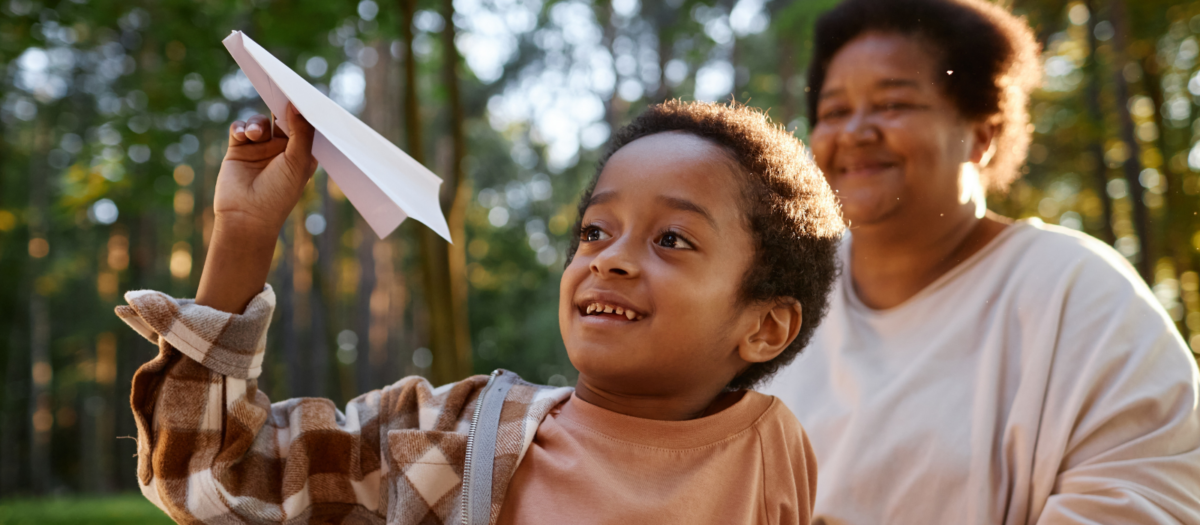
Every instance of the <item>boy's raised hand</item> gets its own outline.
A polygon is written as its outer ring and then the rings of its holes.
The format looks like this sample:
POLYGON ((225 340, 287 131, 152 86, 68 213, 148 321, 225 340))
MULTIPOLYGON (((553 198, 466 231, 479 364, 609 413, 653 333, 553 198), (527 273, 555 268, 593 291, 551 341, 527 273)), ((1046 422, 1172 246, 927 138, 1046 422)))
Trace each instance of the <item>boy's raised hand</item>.
POLYGON ((231 125, 229 147, 219 173, 214 196, 214 225, 195 303, 232 313, 241 313, 254 296, 263 291, 280 229, 301 196, 307 182, 318 165, 312 154, 314 128, 289 104, 286 116, 291 137, 285 137, 281 129, 276 128, 273 139, 269 119, 261 115, 231 125))
POLYGON ((230 125, 229 147, 221 167, 214 195, 214 213, 216 221, 226 227, 232 227, 252 233, 277 234, 302 194, 305 185, 316 169, 317 163, 311 152, 314 134, 314 128, 289 103, 286 116, 292 137, 287 137, 277 126, 272 139, 269 117, 257 114, 245 122, 237 121, 230 125))

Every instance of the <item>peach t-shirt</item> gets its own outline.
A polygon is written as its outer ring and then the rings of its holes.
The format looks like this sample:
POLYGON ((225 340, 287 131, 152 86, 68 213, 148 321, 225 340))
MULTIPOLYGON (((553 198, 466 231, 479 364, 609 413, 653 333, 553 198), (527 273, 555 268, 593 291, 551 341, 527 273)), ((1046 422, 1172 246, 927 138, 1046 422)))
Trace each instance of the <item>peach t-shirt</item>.
POLYGON ((635 418, 599 408, 574 396, 552 411, 543 422, 511 482, 499 518, 499 525, 580 524, 809 524, 816 487, 816 465, 808 439, 795 417, 777 398, 749 391, 738 402, 714 415, 687 421, 664 421, 635 418))

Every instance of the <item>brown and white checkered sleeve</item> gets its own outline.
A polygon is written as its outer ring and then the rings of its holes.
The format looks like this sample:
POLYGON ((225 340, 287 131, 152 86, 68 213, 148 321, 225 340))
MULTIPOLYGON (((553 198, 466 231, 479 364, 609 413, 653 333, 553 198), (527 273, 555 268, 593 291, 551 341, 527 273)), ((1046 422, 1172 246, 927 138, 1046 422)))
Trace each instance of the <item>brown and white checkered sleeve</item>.
POLYGON ((367 393, 350 401, 342 413, 328 399, 296 398, 273 404, 256 387, 261 372, 267 327, 275 304, 273 291, 267 286, 240 315, 223 312, 148 290, 127 293, 129 305, 116 309, 121 318, 161 348, 158 356, 135 372, 131 401, 138 429, 138 477, 144 495, 180 523, 424 523, 436 505, 438 517, 449 518, 449 512, 433 502, 397 501, 396 484, 402 474, 389 467, 389 448, 413 448, 407 444, 442 435, 439 455, 453 467, 424 473, 412 472, 407 483, 420 489, 416 495, 433 497, 428 487, 454 489, 459 481, 465 437, 450 437, 464 431, 479 391, 488 378, 479 376, 435 390, 421 377, 408 377, 384 389, 367 393), (413 519, 397 519, 397 511, 407 510, 413 519))
POLYGON ((269 285, 251 300, 242 314, 232 314, 196 304, 190 299, 176 299, 157 291, 145 290, 126 292, 125 297, 130 306, 117 307, 116 312, 120 318, 153 343, 157 344, 164 340, 183 354, 219 374, 240 379, 256 378, 261 374, 267 330, 275 305, 275 295, 269 285))

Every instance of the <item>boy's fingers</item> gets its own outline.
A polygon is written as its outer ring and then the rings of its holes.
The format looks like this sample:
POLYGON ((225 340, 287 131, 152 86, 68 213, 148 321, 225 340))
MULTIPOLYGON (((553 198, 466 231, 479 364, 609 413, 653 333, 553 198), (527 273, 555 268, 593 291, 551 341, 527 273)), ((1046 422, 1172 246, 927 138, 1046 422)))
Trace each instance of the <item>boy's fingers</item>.
POLYGON ((312 154, 312 146, 315 132, 313 126, 289 103, 286 114, 290 134, 285 152, 285 157, 288 163, 292 167, 295 174, 306 179, 314 169, 315 163, 312 154))
POLYGON ((268 117, 261 115, 253 115, 247 122, 245 129, 245 133, 248 138, 255 142, 260 142, 270 140, 269 124, 268 117))
POLYGON ((232 123, 230 127, 230 139, 231 145, 240 145, 244 143, 248 140, 245 134, 245 123, 239 120, 232 123))

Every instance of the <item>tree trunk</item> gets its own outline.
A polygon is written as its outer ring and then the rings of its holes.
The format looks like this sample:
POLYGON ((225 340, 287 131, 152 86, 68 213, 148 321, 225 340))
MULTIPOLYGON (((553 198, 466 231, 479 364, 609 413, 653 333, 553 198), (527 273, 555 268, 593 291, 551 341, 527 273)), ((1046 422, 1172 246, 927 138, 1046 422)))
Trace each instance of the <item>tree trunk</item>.
MULTIPOLYGON (((1162 113, 1164 102, 1161 89, 1161 79, 1156 57, 1152 54, 1143 61, 1143 87, 1153 102, 1155 110, 1153 118, 1158 130, 1157 146, 1163 161, 1156 167, 1164 179, 1165 210, 1161 233, 1165 249, 1174 261, 1176 277, 1194 269, 1193 250, 1189 238, 1194 229, 1196 215, 1189 213, 1191 199, 1183 192, 1183 173, 1175 173, 1167 160, 1171 157, 1166 138, 1167 129, 1162 113)), ((1189 338, 1190 332, 1184 322, 1176 322, 1186 342, 1189 338)))
POLYGON ((192 184, 194 196, 193 217, 193 233, 190 242, 194 256, 190 281, 193 290, 198 286, 207 252, 207 248, 211 233, 213 217, 212 199, 215 188, 215 182, 222 160, 220 145, 224 145, 222 137, 227 136, 212 129, 204 131, 204 142, 207 146, 203 147, 200 153, 201 159, 192 184))
MULTIPOLYGON (((16 329, 10 333, 4 385, 4 400, 0 431, 0 496, 12 494, 23 488, 20 477, 23 456, 20 436, 29 423, 24 405, 26 384, 29 367, 26 359, 27 353, 20 350, 24 347, 16 329)), ((32 287, 26 284, 30 291, 32 287)))
POLYGON ((659 65, 659 85, 653 102, 660 103, 665 101, 672 96, 672 89, 669 84, 666 72, 667 65, 671 58, 673 42, 668 28, 665 27, 666 23, 660 20, 657 32, 658 48, 657 53, 659 65))
MULTIPOLYGON (((470 351, 466 320, 465 266, 460 256, 463 239, 462 213, 465 209, 461 172, 462 147, 456 147, 451 172, 446 174, 441 193, 441 204, 452 234, 459 242, 454 249, 429 228, 419 228, 418 233, 426 306, 430 316, 429 337, 432 353, 431 378, 436 385, 458 380, 471 373, 470 351)), ((418 162, 424 163, 424 150, 416 78, 416 59, 412 51, 413 30, 412 23, 416 0, 400 0, 402 12, 401 31, 404 54, 404 119, 408 153, 418 162)), ((451 105, 450 128, 456 142, 461 145, 463 112, 459 102, 456 66, 458 57, 454 41, 453 5, 450 0, 443 1, 445 21, 443 35, 444 46, 448 97, 451 105)))
POLYGON ((666 2, 642 2, 641 11, 645 20, 650 23, 656 35, 658 47, 657 51, 659 70, 659 87, 650 102, 655 103, 662 102, 672 97, 675 93, 668 83, 666 75, 666 66, 674 54, 676 23, 678 16, 678 8, 672 7, 666 2))
POLYGON ((389 356, 390 325, 396 321, 392 316, 391 291, 395 285, 394 280, 395 275, 392 257, 392 245, 384 240, 374 243, 373 250, 374 266, 371 270, 375 276, 375 287, 370 297, 370 313, 372 320, 364 347, 368 351, 364 356, 370 364, 373 385, 377 387, 388 384, 390 377, 388 370, 389 356))
POLYGON ((1143 199, 1144 192, 1138 178, 1142 170, 1139 145, 1136 138, 1134 124, 1128 103, 1130 98, 1128 84, 1123 74, 1124 65, 1128 63, 1127 48, 1128 24, 1124 0, 1110 0, 1109 15, 1115 34, 1112 41, 1113 51, 1115 57, 1113 74, 1116 108, 1120 125, 1120 135, 1127 148, 1128 156, 1123 165, 1123 171, 1128 187, 1133 214, 1133 220, 1140 242, 1140 256, 1136 265, 1141 276, 1149 284, 1153 284, 1154 255, 1152 245, 1149 214, 1143 199))
MULTIPOLYGON (((383 243, 361 218, 357 221, 359 244, 357 254, 359 265, 359 284, 355 305, 355 331, 358 338, 358 344, 355 368, 357 388, 361 392, 381 386, 387 378, 383 373, 382 363, 387 361, 388 324, 392 321, 387 317, 386 302, 380 299, 381 294, 386 294, 391 280, 389 275, 381 279, 380 259, 377 255, 383 243)), ((364 121, 384 137, 390 135, 394 125, 394 97, 389 97, 390 62, 390 51, 384 42, 378 41, 371 44, 380 59, 365 71, 364 121)))
MULTIPOLYGON (((16 459, 22 456, 18 450, 19 433, 25 418, 16 416, 21 412, 17 399, 23 397, 22 389, 21 372, 24 368, 22 361, 25 353, 19 350, 24 346, 20 341, 18 331, 15 327, 7 335, 8 339, 5 359, 3 395, 0 405, 0 497, 13 493, 18 484, 17 478, 20 462, 16 459)), ((7 157, 9 145, 7 140, 0 140, 0 166, 4 166, 4 161, 7 157)), ((0 202, 4 202, 4 196, 6 177, 0 174, 0 202)))
POLYGON ((781 34, 776 37, 778 57, 778 69, 780 77, 780 122, 787 127, 795 118, 797 113, 795 96, 792 95, 790 88, 791 79, 795 74, 794 44, 788 34, 781 34))
MULTIPOLYGON (((613 88, 604 102, 605 112, 605 120, 612 134, 618 129, 620 114, 618 103, 617 88, 619 84, 615 63, 614 43, 617 31, 613 19, 615 15, 612 4, 612 0, 597 1, 596 10, 597 20, 603 28, 602 37, 602 44, 607 51, 613 62, 612 72, 614 80, 613 88)), ((660 82, 666 81, 660 69, 660 82)))
POLYGON ((1112 227, 1113 215, 1113 202, 1107 190, 1108 179, 1103 147, 1104 131, 1104 119, 1100 104, 1101 70, 1097 54, 1097 39, 1095 35, 1095 27, 1099 19, 1093 0, 1087 0, 1086 6, 1090 14, 1087 25, 1088 57, 1085 69, 1088 80, 1084 94, 1088 116, 1087 123, 1088 140, 1087 150, 1095 161, 1095 167, 1092 175, 1097 193, 1102 202, 1103 218, 1100 234, 1102 239, 1110 246, 1114 244, 1116 237, 1112 227))
POLYGON ((81 447, 80 459, 84 491, 91 493, 102 493, 111 491, 113 478, 112 462, 114 453, 114 432, 112 408, 105 400, 112 395, 115 377, 118 337, 110 331, 97 335, 92 355, 93 371, 90 381, 85 382, 80 405, 81 423, 80 431, 81 447))
MULTIPOLYGON (((730 97, 731 101, 740 101, 744 104, 747 102, 746 97, 741 97, 743 89, 749 82, 750 74, 748 68, 745 71, 745 76, 739 69, 741 62, 742 45, 739 37, 736 31, 731 31, 731 41, 729 52, 729 61, 733 74, 730 97)), ((719 0, 718 3, 724 10, 727 19, 732 13, 736 0, 719 0)))
POLYGON ((359 280, 354 309, 355 321, 354 329, 357 339, 355 366, 355 388, 358 393, 363 393, 375 388, 372 368, 368 358, 369 344, 369 336, 372 326, 371 299, 376 287, 374 249, 377 236, 362 217, 358 216, 356 226, 358 230, 359 244, 357 248, 357 255, 359 270, 359 280))
MULTIPOLYGON (((50 455, 50 442, 53 419, 50 394, 52 371, 50 359, 50 301, 38 290, 37 279, 46 266, 41 260, 50 255, 37 255, 29 264, 31 288, 29 307, 30 317, 30 347, 31 373, 29 405, 28 411, 31 418, 29 460, 31 487, 35 493, 44 494, 50 491, 53 477, 50 455)), ((29 231, 32 246, 38 239, 43 243, 47 242, 49 201, 47 183, 48 175, 44 162, 51 140, 49 126, 43 119, 39 119, 35 129, 30 178, 30 204, 29 231)))
POLYGON ((321 213, 326 223, 325 230, 316 238, 318 270, 315 274, 312 292, 312 329, 310 355, 311 387, 314 396, 323 397, 328 396, 327 380, 329 373, 330 337, 329 328, 332 324, 332 314, 335 310, 332 306, 336 301, 334 264, 337 252, 337 215, 336 205, 328 190, 329 176, 322 170, 316 182, 317 188, 321 203, 321 213))
MULTIPOLYGON (((118 346, 111 357, 112 369, 112 384, 101 389, 102 393, 97 402, 99 432, 108 438, 101 452, 111 452, 114 463, 112 485, 121 490, 137 490, 136 441, 130 437, 136 435, 136 426, 129 405, 132 377, 137 368, 150 359, 158 351, 133 330, 122 330, 117 338, 118 346)), ((164 260, 160 254, 170 250, 169 240, 160 246, 160 216, 151 207, 136 219, 136 236, 131 235, 130 281, 135 289, 160 289, 165 284, 171 282, 163 264, 164 260)), ((265 384, 260 380, 260 386, 265 384)))
POLYGON ((448 289, 451 302, 449 311, 455 358, 452 381, 472 374, 472 361, 468 311, 468 284, 466 274, 466 253, 465 214, 471 191, 462 167, 467 149, 464 128, 466 117, 461 97, 458 72, 460 57, 456 45, 456 33, 453 21, 455 13, 453 0, 443 0, 445 23, 442 35, 444 51, 443 65, 444 79, 450 111, 449 129, 452 147, 448 176, 452 181, 452 187, 442 189, 442 209, 446 211, 449 228, 454 244, 450 244, 439 238, 434 238, 448 255, 448 282, 442 285, 448 289))
POLYGON ((411 326, 408 304, 410 299, 407 280, 403 265, 404 255, 408 245, 403 238, 394 238, 390 241, 393 263, 393 284, 389 290, 390 294, 389 307, 389 355, 394 357, 387 366, 387 372, 392 377, 402 377, 413 374, 409 370, 412 366, 411 352, 418 346, 413 339, 413 332, 407 327, 411 326))
POLYGON ((279 262, 276 271, 276 280, 278 288, 278 303, 280 314, 280 348, 286 376, 285 394, 288 398, 303 397, 302 386, 304 382, 301 371, 298 329, 296 315, 296 299, 295 278, 297 261, 295 255, 296 236, 295 231, 297 219, 300 214, 298 208, 293 210, 279 234, 282 245, 279 262))

